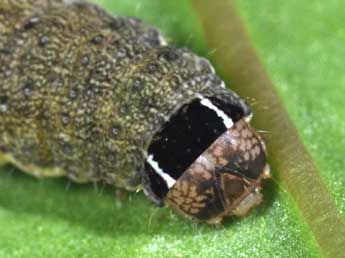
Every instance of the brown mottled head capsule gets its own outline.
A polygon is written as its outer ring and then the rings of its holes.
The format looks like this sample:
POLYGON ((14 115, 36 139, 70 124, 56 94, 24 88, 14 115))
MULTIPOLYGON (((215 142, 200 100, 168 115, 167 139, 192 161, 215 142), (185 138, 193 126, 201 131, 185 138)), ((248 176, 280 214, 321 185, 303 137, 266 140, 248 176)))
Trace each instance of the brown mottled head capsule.
POLYGON ((158 205, 166 204, 190 218, 211 223, 218 223, 227 215, 243 215, 262 200, 260 191, 263 179, 269 176, 264 143, 248 123, 251 113, 250 109, 243 100, 232 91, 218 78, 209 62, 186 49, 179 49, 167 45, 159 30, 131 17, 114 17, 100 8, 83 1, 63 0, 36 0, 32 1, 12 0, 0 0, 0 163, 10 161, 25 171, 36 176, 66 176, 76 182, 103 182, 130 190, 144 189, 145 194, 158 205))
POLYGON ((234 215, 241 216, 245 215, 250 209, 261 203, 262 199, 261 188, 262 180, 270 176, 269 166, 266 162, 265 146, 259 136, 255 131, 244 119, 241 119, 225 132, 201 154, 181 176, 167 194, 166 200, 168 204, 178 211, 192 218, 210 223, 219 223, 226 216, 234 215))

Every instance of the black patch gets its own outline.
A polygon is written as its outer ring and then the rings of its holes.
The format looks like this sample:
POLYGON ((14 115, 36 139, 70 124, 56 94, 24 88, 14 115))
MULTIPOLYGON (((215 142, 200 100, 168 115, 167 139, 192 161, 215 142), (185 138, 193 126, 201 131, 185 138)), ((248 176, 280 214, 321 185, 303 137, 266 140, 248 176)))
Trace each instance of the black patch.
MULTIPOLYGON (((181 175, 198 157, 204 151, 227 129, 224 124, 222 119, 212 110, 200 103, 201 99, 195 99, 190 103, 181 107, 177 113, 171 117, 170 121, 165 124, 160 132, 155 135, 151 144, 148 149, 148 153, 153 155, 153 159, 158 163, 161 169, 175 179, 178 179, 181 175)), ((157 196, 163 197, 168 191, 166 183, 157 173, 153 171, 150 165, 146 163, 146 171, 150 178, 152 190, 157 196)))
POLYGON ((1 96, 0 94, 0 105, 4 105, 7 104, 8 100, 8 97, 6 96, 1 96))

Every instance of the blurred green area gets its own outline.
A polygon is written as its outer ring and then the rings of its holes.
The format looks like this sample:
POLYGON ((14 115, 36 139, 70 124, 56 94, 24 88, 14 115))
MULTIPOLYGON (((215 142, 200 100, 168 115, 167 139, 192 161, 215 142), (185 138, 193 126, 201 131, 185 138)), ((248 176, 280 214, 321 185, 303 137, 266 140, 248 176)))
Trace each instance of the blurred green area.
POLYGON ((345 49, 342 45, 345 40, 345 20, 342 19, 345 2, 337 0, 308 2, 295 0, 289 1, 279 1, 263 0, 255 3, 255 9, 249 0, 237 0, 237 5, 243 20, 247 27, 259 55, 282 98, 288 111, 319 168, 321 173, 336 201, 338 208, 343 216, 345 212, 345 177, 343 176, 345 167, 345 111, 344 101, 345 89, 345 80, 344 65, 345 49))
MULTIPOLYGON (((25 175, 10 167, 5 167, 0 175, 0 257, 319 257, 319 250, 301 215, 289 193, 278 182, 270 181, 265 184, 265 202, 247 217, 229 219, 223 226, 215 227, 193 223, 177 216, 167 209, 155 208, 141 193, 131 194, 126 201, 115 200, 113 189, 92 186, 71 184, 65 180, 38 180, 25 175)), ((263 0, 255 3, 247 0, 237 0, 236 4, 260 57, 313 157, 318 165, 330 191, 333 195, 341 212, 345 213, 345 180, 342 174, 345 163, 343 157, 345 150, 345 121, 341 119, 345 112, 341 101, 345 92, 345 75, 343 71, 342 58, 345 54, 340 44, 345 38, 345 25, 340 12, 345 6, 340 1, 316 2, 312 4, 306 1, 281 1, 263 0)), ((184 0, 172 1, 135 0, 96 1, 114 14, 135 16, 160 28, 170 41, 180 46, 186 46, 207 57, 209 53, 198 18, 189 2, 184 0)))

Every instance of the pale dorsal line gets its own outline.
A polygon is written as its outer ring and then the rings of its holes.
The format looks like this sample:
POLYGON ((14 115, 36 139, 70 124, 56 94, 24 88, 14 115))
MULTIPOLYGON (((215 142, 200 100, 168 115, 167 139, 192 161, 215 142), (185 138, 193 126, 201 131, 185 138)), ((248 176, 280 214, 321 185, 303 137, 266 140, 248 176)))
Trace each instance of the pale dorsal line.
POLYGON ((221 110, 212 103, 209 99, 205 98, 202 96, 197 96, 199 97, 201 101, 200 102, 201 104, 216 112, 217 115, 222 119, 225 126, 228 129, 232 127, 234 123, 233 122, 231 118, 224 113, 225 112, 221 110))
POLYGON ((154 160, 154 158, 152 154, 149 154, 146 160, 155 171, 156 173, 162 177, 167 184, 168 188, 170 189, 176 182, 176 180, 169 175, 170 174, 164 172, 159 166, 158 162, 154 160))

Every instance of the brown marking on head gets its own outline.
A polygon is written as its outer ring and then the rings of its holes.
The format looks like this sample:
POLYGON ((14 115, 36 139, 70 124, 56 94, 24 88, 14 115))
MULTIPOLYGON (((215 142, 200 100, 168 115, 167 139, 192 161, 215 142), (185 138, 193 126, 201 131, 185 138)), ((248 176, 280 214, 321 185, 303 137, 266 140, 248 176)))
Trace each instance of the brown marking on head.
POLYGON ((266 153, 264 144, 262 140, 253 128, 246 122, 242 119, 236 123, 219 137, 213 144, 208 147, 181 176, 167 194, 166 199, 166 203, 178 212, 186 216, 199 221, 204 221, 208 223, 220 223, 225 216, 236 215, 242 216, 262 201, 262 194, 260 193, 262 180, 270 176, 269 170, 269 166, 266 161, 266 153))

